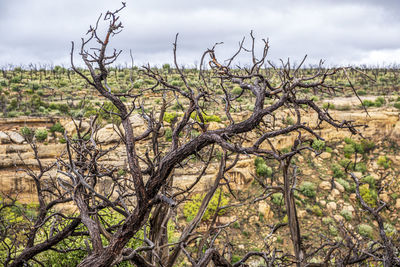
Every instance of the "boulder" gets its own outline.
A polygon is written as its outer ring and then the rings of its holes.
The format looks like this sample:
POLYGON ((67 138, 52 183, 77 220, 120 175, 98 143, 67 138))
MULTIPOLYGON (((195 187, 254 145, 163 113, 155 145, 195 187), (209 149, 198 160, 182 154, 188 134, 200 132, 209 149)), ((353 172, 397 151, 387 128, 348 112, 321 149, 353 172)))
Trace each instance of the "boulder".
POLYGON ((344 218, 340 215, 335 215, 333 216, 335 220, 339 222, 343 222, 344 220, 344 218))
POLYGON ((342 185, 335 181, 334 183, 337 190, 339 190, 342 194, 345 190, 345 189, 342 185))
POLYGON ((258 209, 259 213, 263 214, 265 219, 269 219, 273 218, 274 214, 271 210, 271 207, 265 202, 259 202, 259 204, 258 209))
POLYGON ((400 209, 400 198, 396 200, 395 208, 398 209, 400 209))
POLYGON ((96 136, 98 142, 101 142, 106 144, 118 142, 119 139, 120 141, 120 137, 114 129, 112 124, 108 124, 103 128, 98 131, 96 136))
POLYGON ((307 211, 305 210, 298 210, 297 212, 297 216, 300 218, 304 218, 307 214, 307 211))
POLYGON ((388 203, 390 202, 390 198, 388 194, 387 193, 383 193, 379 195, 380 200, 385 201, 383 202, 388 203))
POLYGON ((327 152, 322 152, 324 153, 321 153, 319 157, 323 159, 327 159, 331 158, 331 153, 327 152))
POLYGON ((332 201, 333 202, 329 202, 327 205, 327 210, 331 212, 336 210, 337 209, 337 205, 336 203, 332 201))
MULTIPOLYGON (((63 126, 65 130, 70 135, 74 134, 76 133, 76 129, 75 125, 73 121, 70 121, 64 125, 63 126)), ((87 131, 85 130, 89 129, 90 125, 89 123, 83 121, 81 124, 81 131, 87 131)), ((80 122, 76 121, 76 124, 79 125, 79 123, 80 122)))
POLYGON ((353 206, 351 205, 345 205, 347 206, 343 206, 343 210, 346 210, 353 213, 355 210, 353 206))
POLYGON ((235 217, 237 216, 219 216, 218 218, 218 222, 221 224, 228 224, 233 222, 238 219, 235 217))
POLYGON ((11 142, 10 137, 4 132, 0 131, 0 144, 7 144, 11 142))
POLYGON ((25 140, 25 138, 23 136, 16 132, 9 132, 7 133, 12 142, 19 144, 22 144, 25 140))
POLYGON ((340 196, 340 191, 337 189, 333 189, 331 192, 331 194, 334 198, 340 196))
POLYGON ((319 184, 319 188, 323 190, 331 190, 331 183, 327 181, 324 181, 319 184))

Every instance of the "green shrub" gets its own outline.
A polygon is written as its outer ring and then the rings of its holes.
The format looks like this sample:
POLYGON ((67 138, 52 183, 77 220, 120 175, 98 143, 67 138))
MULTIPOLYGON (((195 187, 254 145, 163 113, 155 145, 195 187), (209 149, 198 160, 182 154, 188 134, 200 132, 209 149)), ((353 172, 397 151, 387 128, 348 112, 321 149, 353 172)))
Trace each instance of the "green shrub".
POLYGON ((118 176, 122 177, 126 175, 127 171, 127 170, 122 168, 120 169, 119 169, 117 173, 118 175, 118 176))
POLYGON ((67 104, 63 103, 62 104, 58 104, 57 107, 59 111, 63 114, 68 114, 70 110, 70 108, 67 104))
POLYGON ((326 102, 328 103, 324 103, 323 106, 323 108, 328 110, 329 109, 335 109, 335 105, 332 103, 326 102))
POLYGON ((349 137, 345 137, 344 140, 345 143, 347 144, 351 144, 351 145, 355 143, 355 141, 349 137))
POLYGON ((323 224, 328 225, 330 225, 334 223, 334 220, 330 217, 324 217, 322 220, 323 224))
POLYGON ((362 100, 362 105, 366 107, 373 107, 375 104, 375 102, 370 100, 364 100, 363 102, 362 100))
POLYGON ((386 103, 385 99, 383 98, 385 97, 380 96, 376 99, 375 100, 375 105, 377 105, 377 103, 381 103, 379 104, 382 105, 386 103))
POLYGON ((380 156, 377 161, 377 164, 385 169, 388 169, 390 167, 391 163, 391 161, 385 156, 380 156))
POLYGON ((255 159, 255 164, 256 174, 261 177, 269 177, 271 176, 273 172, 271 167, 267 166, 267 165, 263 158, 259 157, 258 157, 256 158, 255 159))
POLYGON ((395 102, 393 106, 398 109, 400 109, 400 102, 396 102, 396 104, 395 102))
POLYGON ((180 104, 176 102, 171 108, 173 110, 177 111, 181 110, 181 105, 180 104))
POLYGON ((171 128, 166 128, 165 131, 165 137, 166 141, 172 141, 172 132, 171 128))
POLYGON ((340 214, 342 215, 340 216, 343 216, 346 221, 350 221, 352 218, 352 213, 348 210, 342 210, 340 214))
POLYGON ((332 168, 333 176, 335 178, 340 178, 345 176, 345 174, 341 166, 337 164, 333 164, 331 168, 332 168))
POLYGON ((314 139, 312 143, 312 148, 317 151, 323 151, 323 150, 325 147, 325 142, 321 140, 317 139, 314 139))
POLYGON ((241 257, 237 255, 232 255, 231 263, 233 264, 241 260, 241 257))
MULTIPOLYGON (((208 115, 203 112, 202 115, 203 119, 205 123, 212 122, 221 122, 221 118, 219 116, 215 115, 208 115)), ((197 112, 194 112, 191 114, 191 118, 199 122, 201 121, 200 117, 198 116, 197 112)))
POLYGON ((256 172, 258 176, 265 177, 270 177, 272 174, 272 168, 268 166, 265 164, 261 164, 257 166, 256 167, 256 172))
POLYGON ((56 123, 55 124, 51 126, 50 131, 50 132, 55 133, 55 132, 64 133, 65 129, 64 128, 61 124, 61 123, 58 122, 56 123))
POLYGON ((344 150, 344 155, 346 158, 350 158, 353 153, 354 155, 355 151, 355 150, 352 144, 346 144, 344 147, 343 152, 344 150))
POLYGON ((370 188, 375 189, 376 182, 373 176, 367 175, 369 176, 367 176, 363 178, 362 177, 362 182, 369 184, 370 188))
POLYGON ((372 207, 376 207, 377 198, 377 194, 375 190, 371 189, 370 189, 368 184, 364 184, 359 187, 360 194, 363 199, 368 205, 372 207))
POLYGON ((316 216, 320 216, 319 217, 323 215, 321 208, 317 205, 315 205, 312 207, 312 211, 316 216))
POLYGON ((176 113, 165 112, 164 115, 163 120, 166 122, 170 123, 178 117, 179 115, 176 113))
POLYGON ((56 110, 58 107, 59 106, 55 103, 51 103, 50 102, 49 107, 51 110, 56 110))
MULTIPOLYGON (((219 197, 221 193, 221 199, 219 205, 221 207, 227 205, 229 202, 229 200, 219 188, 215 193, 210 202, 202 218, 203 222, 209 220, 213 216, 216 211, 218 207, 219 197)), ((184 216, 185 216, 187 221, 192 221, 195 217, 197 214, 203 200, 205 196, 205 194, 195 194, 191 199, 191 201, 186 202, 183 209, 184 216)), ((223 215, 226 211, 225 209, 219 211, 218 215, 223 215)))
POLYGON ((45 129, 37 129, 35 132, 35 138, 40 142, 42 142, 46 140, 48 136, 48 131, 45 129))
POLYGON ((238 87, 234 87, 232 90, 232 94, 236 95, 240 95, 242 92, 243 91, 242 88, 237 86, 238 87))
POLYGON ((372 238, 373 236, 373 229, 370 225, 366 224, 360 224, 358 227, 358 232, 361 236, 369 238, 372 238))
POLYGON ((367 94, 368 93, 364 90, 358 90, 357 93, 358 95, 363 96, 367 94))
POLYGON ((261 164, 266 164, 263 158, 261 157, 256 157, 254 163, 256 167, 261 164))
POLYGON ((29 142, 32 141, 34 134, 34 130, 30 128, 29 128, 26 126, 24 126, 24 127, 20 129, 20 132, 23 137, 29 142))
POLYGON ((338 178, 340 179, 336 179, 336 183, 337 182, 344 187, 345 190, 349 192, 351 189, 350 183, 342 178, 338 178))
POLYGON ((314 183, 306 181, 300 184, 299 191, 304 195, 311 198, 316 196, 316 185, 314 183))
POLYGON ((361 145, 364 153, 367 153, 371 151, 375 148, 375 143, 372 141, 366 140, 368 139, 362 139, 360 142, 361 145))
POLYGON ((235 221, 232 225, 233 228, 236 229, 240 229, 240 223, 237 221, 235 221))
POLYGON ((367 170, 366 164, 363 162, 360 162, 356 163, 354 170, 360 172, 365 173, 367 170))
POLYGON ((397 234, 397 231, 395 227, 389 223, 384 223, 384 230, 387 236, 391 237, 396 234, 397 234))
POLYGON ((283 195, 282 193, 274 193, 273 195, 272 193, 271 199, 272 203, 278 206, 282 206, 284 204, 284 200, 283 195))
POLYGON ((294 119, 291 117, 289 116, 288 115, 284 121, 285 124, 288 125, 293 125, 294 123, 294 119))
POLYGON ((26 126, 24 126, 24 127, 20 129, 20 131, 21 135, 25 137, 26 136, 32 135, 33 134, 33 130, 29 128, 26 126))
POLYGON ((330 224, 329 227, 329 233, 333 236, 337 236, 339 231, 338 230, 334 225, 330 224))

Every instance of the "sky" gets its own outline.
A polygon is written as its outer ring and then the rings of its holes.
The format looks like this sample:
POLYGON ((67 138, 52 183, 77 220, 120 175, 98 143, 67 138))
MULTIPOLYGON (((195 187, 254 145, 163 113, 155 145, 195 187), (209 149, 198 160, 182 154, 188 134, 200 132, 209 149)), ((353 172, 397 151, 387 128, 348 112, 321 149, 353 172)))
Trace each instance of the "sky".
MULTIPOLYGON (((307 55, 306 64, 317 64, 322 58, 327 66, 350 65, 381 65, 400 64, 400 1, 394 0, 252 0, 245 1, 228 0, 140 0, 126 0, 126 7, 119 15, 124 27, 123 31, 111 40, 110 47, 123 50, 117 64, 130 64, 129 52, 131 49, 135 65, 149 64, 155 66, 173 62, 172 43, 179 32, 177 56, 180 65, 197 65, 203 52, 218 42, 224 42, 216 48, 216 56, 221 59, 227 59, 236 52, 240 40, 245 37, 245 47, 250 48, 250 31, 253 30, 256 41, 256 52, 262 53, 262 38, 268 39, 270 46, 268 59, 273 62, 289 58, 292 63, 300 62, 307 55)), ((94 24, 100 14, 121 7, 121 1, 111 0, 0 0, 0 66, 38 64, 71 66, 69 56, 72 41, 79 43, 81 37, 84 37, 90 25, 94 24)), ((251 60, 249 53, 244 53, 238 60, 237 64, 244 65, 250 64, 251 60)))

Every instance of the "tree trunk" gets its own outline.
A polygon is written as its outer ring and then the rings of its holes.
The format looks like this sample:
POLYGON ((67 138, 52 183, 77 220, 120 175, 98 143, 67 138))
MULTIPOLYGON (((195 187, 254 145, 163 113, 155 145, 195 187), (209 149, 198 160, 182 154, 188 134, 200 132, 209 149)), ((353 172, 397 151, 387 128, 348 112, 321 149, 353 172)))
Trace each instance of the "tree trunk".
POLYGON ((285 162, 283 165, 284 189, 284 194, 289 226, 294 251, 297 262, 296 266, 300 267, 302 262, 304 258, 304 253, 302 249, 300 230, 297 214, 295 201, 293 191, 291 178, 289 172, 290 158, 285 160, 285 162))

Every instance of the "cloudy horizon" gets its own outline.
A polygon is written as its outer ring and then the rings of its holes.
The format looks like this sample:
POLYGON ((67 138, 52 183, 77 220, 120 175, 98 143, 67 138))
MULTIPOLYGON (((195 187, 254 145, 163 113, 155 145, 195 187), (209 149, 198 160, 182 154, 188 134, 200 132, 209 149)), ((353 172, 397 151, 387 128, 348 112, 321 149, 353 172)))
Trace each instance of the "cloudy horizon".
MULTIPOLYGON (((342 0, 336 1, 332 0, 268 1, 255 0, 246 2, 233 0, 213 1, 209 0, 197 1, 161 1, 149 0, 144 3, 127 0, 127 6, 120 14, 124 30, 112 40, 111 47, 124 50, 117 63, 123 65, 130 61, 129 50, 132 50, 135 65, 151 64, 159 66, 164 63, 171 63, 173 59, 172 46, 176 33, 179 33, 178 46, 178 62, 184 65, 193 65, 198 63, 203 52, 217 42, 224 42, 215 50, 218 57, 224 59, 228 58, 237 50, 239 41, 245 36, 247 41, 245 46, 249 47, 249 32, 253 30, 259 49, 262 53, 262 38, 268 38, 270 43, 269 61, 277 62, 281 59, 291 58, 291 62, 300 62, 304 56, 308 56, 306 64, 317 64, 322 58, 326 65, 381 65, 400 64, 400 2, 393 0, 384 1, 362 0, 348 1, 342 0)), ((0 44, 0 66, 11 65, 48 64, 70 66, 69 55, 72 41, 79 42, 86 32, 90 24, 94 24, 99 14, 109 10, 115 10, 121 6, 120 1, 38 0, 34 1, 22 0, 18 1, 4 0, 0 2, 0 33, 3 38, 0 44)), ((245 65, 249 62, 249 57, 242 56, 239 63, 245 65)))

